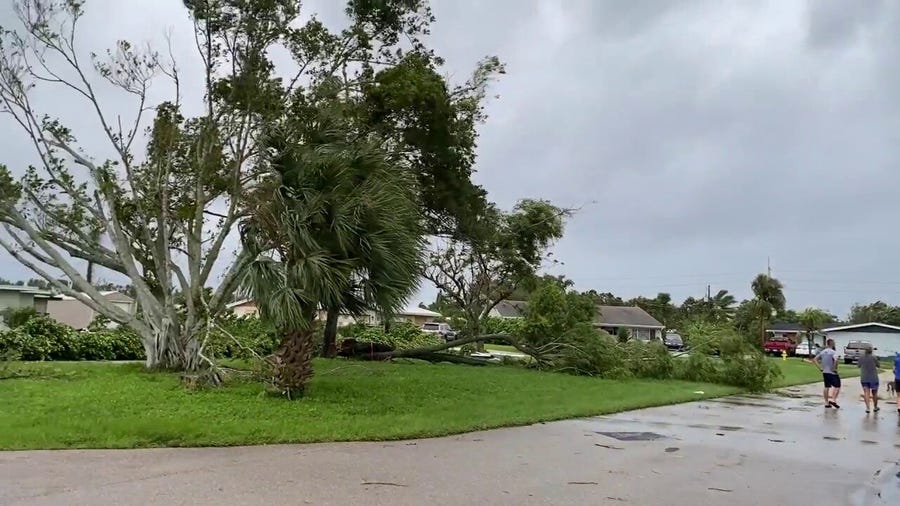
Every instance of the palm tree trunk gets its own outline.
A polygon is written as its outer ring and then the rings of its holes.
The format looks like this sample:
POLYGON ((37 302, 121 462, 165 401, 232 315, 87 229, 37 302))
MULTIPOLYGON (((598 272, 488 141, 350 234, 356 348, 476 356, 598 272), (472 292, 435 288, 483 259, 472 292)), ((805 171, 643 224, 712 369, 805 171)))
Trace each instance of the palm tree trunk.
POLYGON ((312 331, 306 330, 293 330, 287 332, 283 341, 276 355, 276 365, 275 378, 277 386, 281 388, 285 394, 290 399, 302 397, 308 382, 313 376, 312 362, 314 349, 314 335, 312 331))
POLYGON ((322 350, 323 356, 330 358, 333 358, 337 356, 336 340, 339 312, 337 308, 329 308, 327 311, 327 316, 324 331, 323 345, 322 350))

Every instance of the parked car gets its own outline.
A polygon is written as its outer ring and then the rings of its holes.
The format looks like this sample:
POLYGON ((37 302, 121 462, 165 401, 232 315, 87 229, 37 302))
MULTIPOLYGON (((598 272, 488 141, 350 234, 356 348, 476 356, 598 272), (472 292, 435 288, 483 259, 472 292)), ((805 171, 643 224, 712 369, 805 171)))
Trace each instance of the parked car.
POLYGON ((797 345, 789 339, 785 337, 771 337, 764 342, 764 350, 766 354, 780 355, 786 351, 788 355, 794 355, 797 345))
POLYGON ((684 343, 682 338, 679 334, 675 333, 667 333, 664 338, 664 343, 667 349, 679 351, 684 349, 684 343))
POLYGON ((456 332, 447 323, 431 322, 423 324, 422 331, 431 334, 438 334, 446 341, 450 341, 456 338, 456 332))
POLYGON ((801 341, 797 346, 795 350, 795 355, 799 357, 813 357, 818 354, 822 347, 817 344, 813 344, 811 348, 808 341, 801 341))
POLYGON ((850 341, 844 348, 844 363, 847 364, 858 362, 860 357, 863 355, 866 349, 875 349, 871 343, 867 341, 858 340, 856 341, 850 341))

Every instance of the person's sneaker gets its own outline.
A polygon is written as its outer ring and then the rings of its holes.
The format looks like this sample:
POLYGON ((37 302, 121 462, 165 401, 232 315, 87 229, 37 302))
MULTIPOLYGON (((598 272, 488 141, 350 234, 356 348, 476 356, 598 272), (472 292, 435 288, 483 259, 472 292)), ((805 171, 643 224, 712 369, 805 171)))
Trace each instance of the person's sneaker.
POLYGON ((832 401, 831 400, 830 404, 833 408, 838 409, 840 409, 840 407, 836 402, 832 401))
POLYGON ((870 410, 868 408, 865 412, 866 414, 870 414, 870 410))
POLYGON ((874 412, 878 412, 880 411, 880 407, 876 406, 875 408, 874 406, 874 412))
MULTIPOLYGON (((831 404, 830 403, 830 402, 825 404, 825 408, 828 409, 832 408, 831 404)), ((900 412, 900 409, 898 409, 898 412, 900 412)))

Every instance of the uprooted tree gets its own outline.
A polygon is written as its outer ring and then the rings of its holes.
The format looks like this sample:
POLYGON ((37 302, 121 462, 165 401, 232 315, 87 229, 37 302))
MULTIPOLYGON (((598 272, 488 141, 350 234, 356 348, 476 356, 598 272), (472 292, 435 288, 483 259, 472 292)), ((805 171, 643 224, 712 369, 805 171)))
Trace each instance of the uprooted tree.
POLYGON ((74 0, 18 0, 16 6, 20 28, 3 31, 0 48, 0 106, 24 131, 38 161, 32 166, 0 169, 0 243, 13 257, 62 292, 77 299, 113 321, 130 326, 142 337, 148 366, 195 370, 204 363, 204 337, 254 259, 250 253, 240 249, 232 260, 225 250, 226 238, 253 209, 245 204, 266 171, 267 157, 261 156, 259 139, 329 81, 338 85, 335 101, 356 94, 367 98, 354 107, 357 136, 378 135, 398 169, 410 170, 419 184, 417 197, 430 204, 423 220, 435 228, 455 228, 459 210, 468 208, 454 194, 454 188, 472 202, 484 202, 484 192, 468 180, 474 149, 474 123, 480 119, 485 86, 502 68, 495 59, 487 59, 464 86, 442 90, 451 109, 432 108, 433 123, 418 121, 417 95, 401 85, 407 77, 399 69, 394 75, 394 89, 387 70, 413 64, 413 55, 420 55, 417 75, 433 87, 444 86, 435 69, 441 62, 417 40, 433 19, 425 1, 391 0, 380 2, 347 1, 348 28, 334 33, 315 18, 298 25, 300 1, 292 0, 185 0, 202 66, 201 82, 187 82, 173 58, 172 46, 160 52, 121 41, 105 55, 83 55, 75 37, 85 2, 74 0), (141 311, 133 316, 108 303, 77 267, 80 260, 128 278, 141 311), (75 132, 40 108, 35 89, 46 89, 78 100, 98 124, 97 132, 75 132), (123 93, 135 99, 131 114, 112 114, 102 102, 107 93, 123 93), (196 116, 185 116, 181 90, 203 89, 203 111, 196 116), (268 55, 279 45, 292 56, 292 66, 279 73, 268 55), (80 140, 100 138, 107 142, 107 149, 89 153, 80 140), (170 99, 153 102, 163 91, 157 80, 167 81, 170 99), (231 261, 221 279, 213 279, 218 265, 231 261), (431 127, 442 122, 450 127, 440 130, 431 127), (218 282, 210 295, 203 289, 218 282), (359 94, 367 82, 373 89, 359 94))
POLYGON ((559 208, 544 200, 521 200, 510 214, 494 210, 480 223, 480 231, 467 240, 445 239, 439 240, 427 259, 424 277, 433 283, 440 293, 459 308, 466 321, 464 330, 467 337, 478 336, 482 331, 482 322, 499 303, 508 298, 522 283, 531 282, 548 255, 548 248, 563 235, 565 219, 572 211, 559 208))

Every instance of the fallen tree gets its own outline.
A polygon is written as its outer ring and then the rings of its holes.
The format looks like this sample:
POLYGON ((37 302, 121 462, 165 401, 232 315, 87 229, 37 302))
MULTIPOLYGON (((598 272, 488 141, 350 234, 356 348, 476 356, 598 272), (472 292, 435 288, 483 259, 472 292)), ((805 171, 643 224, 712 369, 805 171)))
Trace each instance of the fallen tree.
POLYGON ((366 360, 378 360, 383 361, 401 358, 410 358, 424 360, 431 362, 444 362, 459 363, 471 365, 485 365, 491 363, 488 358, 471 357, 445 351, 458 347, 487 340, 496 340, 503 341, 540 363, 544 363, 544 350, 530 347, 508 334, 502 333, 478 335, 466 337, 443 343, 411 349, 396 350, 380 343, 368 343, 350 339, 342 341, 339 355, 345 357, 366 360))

